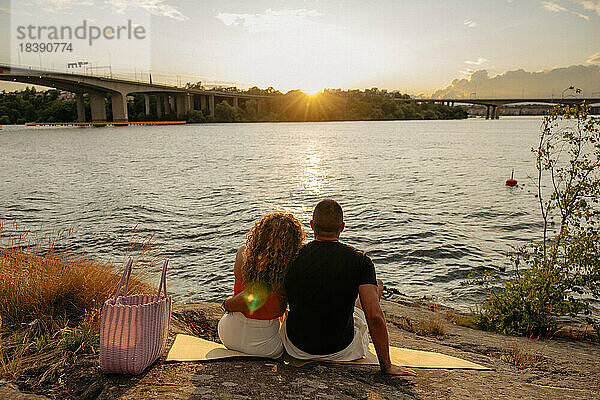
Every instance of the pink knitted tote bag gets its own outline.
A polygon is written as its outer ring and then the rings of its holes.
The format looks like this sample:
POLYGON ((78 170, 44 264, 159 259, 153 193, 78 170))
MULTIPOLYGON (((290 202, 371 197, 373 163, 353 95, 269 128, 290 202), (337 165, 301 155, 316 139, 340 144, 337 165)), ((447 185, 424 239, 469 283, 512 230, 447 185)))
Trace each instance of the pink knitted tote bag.
POLYGON ((166 347, 170 322, 172 301, 171 296, 167 296, 166 287, 166 274, 168 259, 164 262, 161 279, 157 295, 146 294, 127 296, 128 284, 131 273, 133 261, 130 257, 123 273, 114 298, 106 300, 103 307, 100 334, 100 367, 106 373, 140 374, 162 354, 166 347), (126 275, 126 279, 124 295, 120 297, 120 291, 126 275))

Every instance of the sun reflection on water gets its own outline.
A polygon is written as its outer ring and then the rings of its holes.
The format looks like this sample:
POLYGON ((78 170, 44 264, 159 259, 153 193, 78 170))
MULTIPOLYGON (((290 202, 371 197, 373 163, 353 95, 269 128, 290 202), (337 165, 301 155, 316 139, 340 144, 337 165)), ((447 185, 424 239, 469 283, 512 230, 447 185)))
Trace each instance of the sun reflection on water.
POLYGON ((321 194, 324 181, 324 177, 323 173, 321 169, 321 159, 318 154, 312 153, 314 154, 308 154, 305 159, 304 174, 303 173, 302 183, 305 190, 311 194, 316 195, 321 194))

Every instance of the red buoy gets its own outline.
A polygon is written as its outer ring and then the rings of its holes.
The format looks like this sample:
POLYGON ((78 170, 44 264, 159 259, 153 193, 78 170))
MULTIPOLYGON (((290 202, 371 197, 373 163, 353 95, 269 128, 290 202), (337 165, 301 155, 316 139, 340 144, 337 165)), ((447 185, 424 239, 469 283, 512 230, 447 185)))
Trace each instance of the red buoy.
POLYGON ((517 180, 514 179, 514 169, 513 169, 511 174, 511 178, 506 181, 506 186, 513 187, 517 185, 517 180))

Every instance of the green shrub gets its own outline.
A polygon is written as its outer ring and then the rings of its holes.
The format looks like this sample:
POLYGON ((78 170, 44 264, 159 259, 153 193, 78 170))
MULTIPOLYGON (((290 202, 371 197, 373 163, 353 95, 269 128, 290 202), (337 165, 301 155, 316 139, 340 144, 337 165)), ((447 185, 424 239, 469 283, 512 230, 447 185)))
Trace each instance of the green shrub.
POLYGON ((600 119, 590 116, 586 105, 582 107, 556 107, 543 121, 539 143, 532 151, 536 156, 538 175, 538 196, 541 215, 544 225, 539 242, 526 245, 510 254, 515 268, 515 275, 513 279, 503 282, 500 289, 491 289, 498 278, 493 273, 480 277, 476 281, 491 288, 489 298, 483 305, 477 321, 481 328, 509 334, 532 334, 552 332, 558 325, 558 317, 584 316, 593 327, 600 326, 592 313, 591 302, 600 298, 600 119), (548 237, 548 229, 554 222, 558 218, 558 233, 553 237, 548 237))
POLYGON ((188 123, 201 123, 206 122, 206 119, 202 111, 198 110, 194 110, 190 111, 184 115, 184 120, 188 123))
POLYGON ((215 118, 214 116, 216 122, 243 122, 243 111, 238 107, 231 106, 227 101, 224 100, 216 106, 215 109, 215 118))

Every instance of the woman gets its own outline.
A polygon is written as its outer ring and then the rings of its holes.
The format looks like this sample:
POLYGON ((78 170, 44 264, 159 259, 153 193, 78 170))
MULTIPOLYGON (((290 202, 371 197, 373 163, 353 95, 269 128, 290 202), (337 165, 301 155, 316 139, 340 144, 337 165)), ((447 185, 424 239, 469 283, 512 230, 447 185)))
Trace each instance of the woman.
POLYGON ((238 250, 234 267, 235 282, 234 295, 223 302, 222 307, 225 314, 218 323, 218 331, 221 341, 227 348, 248 354, 262 357, 277 358, 282 354, 284 349, 279 335, 280 319, 288 306, 283 291, 283 282, 288 266, 296 256, 305 238, 301 223, 292 214, 274 213, 264 216, 249 230, 246 243, 238 250))

